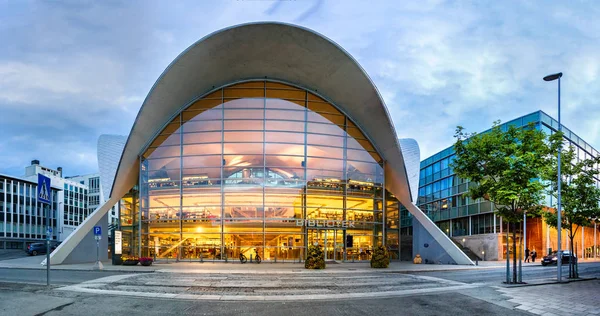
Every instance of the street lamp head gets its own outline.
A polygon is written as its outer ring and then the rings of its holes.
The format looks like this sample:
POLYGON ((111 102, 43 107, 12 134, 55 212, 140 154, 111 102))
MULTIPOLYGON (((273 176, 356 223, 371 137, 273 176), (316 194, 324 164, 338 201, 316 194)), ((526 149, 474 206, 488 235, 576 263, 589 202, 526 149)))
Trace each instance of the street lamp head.
POLYGON ((561 73, 563 72, 559 72, 559 73, 548 75, 543 78, 544 81, 552 81, 561 78, 563 74, 561 73))

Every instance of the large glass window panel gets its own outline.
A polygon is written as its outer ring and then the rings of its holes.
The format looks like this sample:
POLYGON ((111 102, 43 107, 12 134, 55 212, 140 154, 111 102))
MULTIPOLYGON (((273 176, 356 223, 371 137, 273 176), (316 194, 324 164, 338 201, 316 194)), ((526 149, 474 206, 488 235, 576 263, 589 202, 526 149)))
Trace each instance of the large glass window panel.
POLYGON ((304 144, 305 134, 303 133, 278 132, 277 132, 266 132, 265 135, 266 142, 285 143, 289 143, 304 144))
POLYGON ((150 159, 162 158, 169 157, 176 157, 180 155, 180 146, 178 145, 176 146, 161 146, 157 148, 153 148, 153 149, 151 153, 148 157, 150 159))
POLYGON ((308 157, 307 160, 307 167, 312 169, 331 170, 338 170, 343 171, 344 166, 343 165, 343 160, 335 159, 331 159, 315 157, 308 157))
POLYGON ((266 146, 266 154, 271 155, 283 155, 304 156, 304 145, 289 144, 269 143, 266 146))
POLYGON ((234 143, 228 142, 223 145, 224 150, 224 154, 263 154, 263 143, 234 143))
POLYGON ((343 215, 343 209, 325 208, 307 207, 307 211, 306 218, 309 219, 333 220, 339 221, 344 220, 343 215))
POLYGON ((233 119, 246 120, 252 120, 263 119, 264 117, 264 110, 262 109, 225 109, 225 120, 233 119))
POLYGON ((149 159, 147 160, 148 164, 148 170, 153 171, 151 170, 172 169, 179 169, 180 165, 180 158, 178 157, 175 157, 171 158, 149 159))
POLYGON ((193 168, 214 167, 220 167, 222 164, 222 159, 221 155, 209 155, 205 156, 183 156, 183 168, 193 168))
POLYGON ((223 155, 223 161, 224 165, 228 167, 239 167, 260 166, 264 166, 264 159, 263 155, 223 155))
MULTIPOLYGON (((237 99, 232 100, 230 99, 226 99, 224 104, 225 112, 225 118, 239 118, 237 117, 229 117, 227 113, 231 114, 228 109, 253 109, 247 112, 256 112, 255 109, 261 109, 260 113, 264 107, 264 98, 251 98, 252 96, 249 98, 237 99)), ((245 90, 248 91, 254 91, 259 94, 263 94, 262 90, 245 90)), ((239 91, 244 91, 242 90, 236 90, 239 91)))
POLYGON ((222 131, 218 131, 214 132, 194 133, 183 133, 183 141, 184 145, 187 144, 210 143, 218 143, 222 142, 222 131))
POLYGON ((259 132, 251 131, 253 132, 246 131, 242 131, 244 132, 224 132, 224 141, 227 142, 263 142, 263 131, 259 132))
POLYGON ((344 152, 343 148, 333 147, 318 146, 312 145, 308 145, 307 148, 307 155, 309 156, 320 157, 340 159, 343 159, 344 153, 344 152))
POLYGON ((270 109, 266 110, 266 119, 269 120, 287 120, 300 121, 304 121, 305 117, 304 118, 305 114, 303 110, 298 111, 284 110, 279 110, 270 109))
POLYGON ((201 144, 187 145, 183 145, 183 152, 184 156, 190 156, 211 155, 220 154, 222 150, 222 143, 211 143, 209 144, 201 144))
POLYGON ((187 168, 182 170, 183 179, 183 186, 199 186, 212 185, 209 180, 212 179, 219 179, 221 176, 221 169, 217 167, 207 168, 198 167, 200 168, 187 168))
POLYGON ((346 135, 344 133, 343 127, 331 124, 316 123, 308 122, 307 125, 307 131, 311 133, 327 134, 331 135, 342 136, 346 135))
POLYGON ((223 121, 219 120, 211 120, 207 121, 190 121, 185 123, 183 127, 184 135, 185 139, 185 133, 192 132, 216 131, 220 131, 222 128, 223 121))
MULTIPOLYGON (((266 155, 265 158, 267 167, 275 167, 294 168, 292 169, 299 168, 303 168, 305 159, 303 155, 301 156, 294 156, 272 155, 266 155)), ((301 177, 301 175, 297 173, 296 176, 301 177)))
POLYGON ((265 205, 276 206, 292 206, 301 207, 302 201, 303 191, 304 191, 302 187, 293 188, 279 187, 275 188, 271 187, 269 188, 265 188, 265 205))
POLYGON ((339 136, 326 135, 316 134, 307 134, 307 144, 320 145, 340 147, 344 147, 344 138, 339 136))
POLYGON ((250 131, 251 130, 262 131, 264 127, 263 125, 264 121, 262 120, 225 120, 224 123, 224 128, 226 131, 229 130, 246 130, 250 131))
POLYGON ((184 111, 198 111, 211 109, 221 105, 222 95, 222 91, 220 90, 214 92, 195 102, 191 105, 184 111))
POLYGON ((307 114, 308 114, 307 118, 309 122, 315 122, 327 124, 334 124, 339 126, 343 126, 345 123, 345 118, 343 115, 339 115, 323 113, 317 113, 309 111, 307 114))
POLYGON ((154 141, 150 144, 150 147, 155 148, 159 146, 166 146, 179 145, 180 143, 180 135, 178 134, 170 134, 168 135, 160 135, 156 137, 154 141))
POLYGON ((330 104, 326 102, 319 102, 309 101, 308 104, 308 109, 314 112, 322 113, 326 113, 338 115, 342 115, 342 113, 333 106, 330 104))
POLYGON ((307 169, 307 180, 311 182, 331 181, 338 182, 344 179, 344 172, 340 170, 335 170, 313 169, 307 169))
POLYGON ((305 128, 305 124, 304 122, 282 121, 272 120, 268 120, 267 122, 266 120, 266 125, 265 130, 279 131, 300 132, 304 132, 305 128))
MULTIPOLYGON (((299 100, 304 103, 306 96, 306 92, 302 90, 280 89, 267 89, 266 93, 266 97, 269 98, 268 101, 277 101, 292 100, 299 100)), ((274 104, 270 106, 275 106, 274 104)))
POLYGON ((225 107, 249 107, 258 106, 254 103, 260 103, 262 108, 263 98, 265 94, 264 88, 224 88, 223 91, 223 96, 226 100, 225 107), (236 99, 231 101, 227 102, 228 99, 236 99), (250 102, 255 100, 260 102, 250 102), (249 98, 257 98, 255 99, 247 99, 249 98))

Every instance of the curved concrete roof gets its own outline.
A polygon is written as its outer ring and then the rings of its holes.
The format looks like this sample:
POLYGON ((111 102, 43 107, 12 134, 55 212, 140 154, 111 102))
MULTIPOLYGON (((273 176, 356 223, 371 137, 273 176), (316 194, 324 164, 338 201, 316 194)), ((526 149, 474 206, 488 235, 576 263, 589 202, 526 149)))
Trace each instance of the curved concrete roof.
POLYGON ((401 153, 394 126, 380 94, 361 66, 341 47, 327 38, 308 29, 283 23, 263 22, 235 26, 215 32, 196 42, 174 60, 163 73, 154 85, 146 98, 136 119, 123 152, 112 191, 113 195, 123 195, 137 182, 139 169, 138 155, 172 117, 184 106, 215 88, 241 80, 265 78, 288 82, 301 86, 326 98, 353 119, 371 141, 386 162, 385 172, 389 189, 400 199, 407 202, 412 200, 401 153))
MULTIPOLYGON (((89 234, 93 226, 102 221, 105 214, 127 191, 137 183, 139 170, 138 156, 141 152, 183 107, 214 89, 235 82, 252 79, 269 79, 278 80, 302 87, 325 98, 352 119, 362 130, 385 161, 386 188, 402 202, 427 232, 429 240, 439 243, 458 264, 472 264, 471 260, 414 204, 402 154, 395 130, 382 98, 368 76, 356 61, 338 45, 323 36, 305 28, 287 24, 267 22, 240 25, 218 31, 196 42, 173 61, 163 73, 151 89, 142 106, 124 148, 113 185, 110 199, 87 218, 51 255, 52 264, 61 264, 89 234)), ((413 177, 417 176, 415 159, 417 155, 415 144, 408 142, 407 154, 413 177)))

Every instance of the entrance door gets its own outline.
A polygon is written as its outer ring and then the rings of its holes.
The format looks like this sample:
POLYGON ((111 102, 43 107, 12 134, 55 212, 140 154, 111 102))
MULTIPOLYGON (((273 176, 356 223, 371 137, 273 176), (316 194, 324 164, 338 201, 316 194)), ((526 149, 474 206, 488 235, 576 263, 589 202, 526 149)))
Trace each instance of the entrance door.
POLYGON ((325 254, 325 260, 343 260, 343 231, 335 229, 312 229, 308 231, 308 244, 311 245, 317 243, 321 246, 325 254))

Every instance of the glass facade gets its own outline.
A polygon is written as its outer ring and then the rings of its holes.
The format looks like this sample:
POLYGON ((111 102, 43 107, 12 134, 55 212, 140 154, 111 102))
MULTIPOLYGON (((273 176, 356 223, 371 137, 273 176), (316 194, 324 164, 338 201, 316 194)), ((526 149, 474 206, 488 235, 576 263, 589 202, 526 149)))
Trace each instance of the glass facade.
MULTIPOLYGON (((421 162, 418 205, 443 231, 452 236, 457 236, 492 233, 501 233, 501 221, 499 217, 493 216, 494 208, 492 203, 480 199, 474 200, 464 195, 473 184, 456 176, 450 167, 450 165, 455 157, 453 147, 450 147, 426 159, 421 162)), ((502 130, 507 130, 508 126, 525 127, 532 122, 535 129, 542 130, 547 136, 558 131, 558 122, 543 112, 539 111, 517 118, 501 125, 502 130)), ((563 125, 562 130, 565 135, 565 146, 572 145, 578 154, 576 159, 583 159, 599 156, 598 152, 563 125)), ((402 224, 403 230, 409 231, 412 224, 408 212, 404 210, 402 224)), ((545 205, 552 206, 556 203, 551 196, 546 197, 545 205)))
POLYGON ((355 259, 369 260, 372 246, 385 243, 393 251, 398 251, 399 207, 397 200, 384 189, 383 160, 356 124, 333 105, 320 97, 303 89, 273 81, 249 81, 221 88, 190 104, 170 121, 140 156, 140 185, 121 201, 121 225, 124 232, 124 253, 163 258, 219 260, 259 254, 263 260, 302 260, 307 245, 317 243, 324 246, 327 258, 332 260, 355 259))

